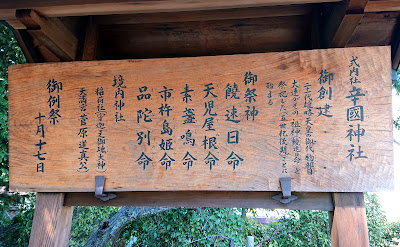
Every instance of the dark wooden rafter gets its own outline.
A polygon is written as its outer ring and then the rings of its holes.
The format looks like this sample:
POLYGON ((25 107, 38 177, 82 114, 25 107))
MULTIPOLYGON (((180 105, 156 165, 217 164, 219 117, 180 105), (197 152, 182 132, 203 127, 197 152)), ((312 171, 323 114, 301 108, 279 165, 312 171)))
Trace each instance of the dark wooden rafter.
POLYGON ((88 0, 84 1, 78 0, 66 0, 60 1, 38 0, 34 1, 28 0, 2 0, 0 3, 0 19, 7 20, 14 19, 15 10, 23 8, 27 8, 34 9, 44 16, 50 17, 73 16, 103 15, 120 14, 145 13, 172 12, 223 9, 245 8, 254 7, 301 4, 328 2, 338 2, 341 0, 263 0, 241 1, 211 0, 178 1, 174 0, 153 1, 139 0, 88 0))
POLYGON ((362 18, 364 14, 364 9, 368 1, 369 0, 347 0, 337 3, 328 3, 323 7, 322 14, 323 25, 321 25, 321 42, 323 48, 336 48, 345 47, 347 43, 350 39, 354 31, 362 18))
MULTIPOLYGON (((48 18, 39 16, 34 10, 28 9, 23 10, 17 10, 16 15, 17 19, 26 27, 26 31, 32 36, 32 38, 40 42, 46 49, 52 53, 61 61, 72 61, 76 59, 77 50, 78 44, 78 40, 72 32, 57 18, 48 18)), ((50 60, 56 60, 55 58, 50 60)))
POLYGON ((98 39, 99 30, 98 25, 91 15, 88 19, 86 29, 84 44, 82 58, 82 60, 87 61, 96 60, 97 55, 98 39))
POLYGON ((400 0, 383 0, 375 1, 377 0, 373 1, 369 1, 365 9, 365 12, 387 12, 400 11, 400 0))
POLYGON ((194 21, 206 21, 229 20, 250 19, 270 17, 279 17, 288 16, 305 15, 310 14, 312 10, 312 5, 304 5, 274 6, 250 8, 225 9, 190 11, 173 12, 151 13, 141 13, 121 15, 104 15, 94 16, 95 21, 100 25, 119 25, 132 24, 155 23, 191 22, 194 21))

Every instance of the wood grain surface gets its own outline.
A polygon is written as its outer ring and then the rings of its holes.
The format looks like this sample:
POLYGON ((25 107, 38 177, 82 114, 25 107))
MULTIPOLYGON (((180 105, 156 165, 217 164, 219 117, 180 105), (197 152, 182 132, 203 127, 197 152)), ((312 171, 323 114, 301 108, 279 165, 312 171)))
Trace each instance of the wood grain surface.
POLYGON ((292 177, 292 191, 307 192, 354 192, 387 190, 393 187, 393 150, 391 100, 391 72, 390 47, 352 48, 206 57, 134 60, 75 62, 10 66, 9 82, 10 187, 15 191, 64 192, 94 192, 94 177, 100 175, 106 176, 105 191, 280 191, 279 177, 292 177), (82 149, 78 144, 86 140, 86 170, 80 163, 82 149), (185 109, 194 109, 195 123, 185 123, 185 109), (62 90, 49 92, 47 85, 52 80, 62 83, 62 90), (79 98, 81 88, 85 89, 87 104, 83 112, 79 98), (237 85, 237 99, 230 94, 226 97, 228 85, 237 85), (46 117, 41 120, 46 134, 42 138, 37 117, 40 113, 46 117), (190 89, 191 101, 185 102, 183 93, 186 83, 190 89), (322 86, 327 90, 331 88, 331 98, 319 96, 322 86), (99 106, 107 112, 100 122, 96 113, 99 106), (139 159, 143 152, 151 160, 146 167, 139 159), (235 119, 241 122, 226 121, 231 116, 233 105, 237 110, 235 119), (292 94, 294 80, 299 87, 297 101, 292 94), (49 115, 52 110, 60 115, 54 125, 49 115), (162 117, 159 108, 166 105, 172 107, 169 115, 164 111, 162 117), (162 159, 165 153, 174 160, 169 167, 162 159), (60 106, 48 103, 50 96, 59 98, 60 106), (188 151, 194 159, 191 167, 184 159, 188 151), (192 146, 186 140, 188 129, 196 143, 192 146), (162 97, 164 88, 173 89, 169 98, 162 97), (167 123, 173 132, 162 134, 163 124, 167 123), (217 158, 215 165, 209 164, 209 152, 217 158), (320 84, 320 73, 326 70, 326 82, 320 84), (296 131, 300 131, 298 148, 293 139, 296 131), (140 100, 140 89, 152 97, 140 100), (86 125, 81 126, 80 115, 87 114, 86 125), (115 109, 115 100, 122 100, 124 107, 115 109), (115 113, 121 113, 125 121, 116 122, 115 113), (87 137, 79 136, 80 128, 87 128, 87 137), (245 85, 250 73, 258 78, 245 85), (239 133, 238 138, 231 136, 228 143, 228 132, 239 133), (104 96, 96 95, 96 90, 102 86, 104 96), (350 84, 350 77, 356 77, 360 83, 350 84), (145 137, 149 134, 150 144, 146 138, 140 143, 139 135, 145 137), (98 167, 99 155, 106 165, 98 167), (213 118, 209 131, 205 122, 213 118), (208 141, 215 137, 215 149, 208 141), (165 145, 169 139, 172 143, 171 150, 165 145), (117 94, 118 90, 124 90, 124 98, 117 94), (149 114, 147 123, 141 111, 149 114), (43 172, 36 165, 43 162, 43 172), (292 127, 292 122, 298 122, 298 127, 292 127), (207 86, 212 89, 207 97, 207 86), (296 101, 299 114, 295 114, 296 101), (121 75, 123 79, 122 85, 118 80, 121 75), (357 92, 361 95, 352 100, 357 92), (295 163, 296 155, 301 159, 295 163), (308 117, 309 106, 312 115, 308 117), (348 117, 348 112, 356 114, 348 117), (249 97, 254 92, 257 96, 249 97))

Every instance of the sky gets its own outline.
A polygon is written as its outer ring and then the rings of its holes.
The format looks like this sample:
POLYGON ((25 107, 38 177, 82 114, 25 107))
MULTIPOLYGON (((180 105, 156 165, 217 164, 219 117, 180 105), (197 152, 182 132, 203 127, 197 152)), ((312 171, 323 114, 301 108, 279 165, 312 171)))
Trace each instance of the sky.
MULTIPOLYGON (((379 196, 382 207, 386 214, 386 216, 389 222, 393 222, 400 221, 400 212, 399 208, 400 202, 400 146, 394 142, 394 170, 395 168, 394 176, 394 180, 395 186, 394 191, 387 192, 383 192, 375 193, 379 196)), ((393 117, 396 118, 400 115, 400 96, 396 94, 393 90, 393 98, 392 102, 393 110, 393 117)), ((400 130, 395 129, 393 135, 394 133, 394 139, 400 143, 400 130)))

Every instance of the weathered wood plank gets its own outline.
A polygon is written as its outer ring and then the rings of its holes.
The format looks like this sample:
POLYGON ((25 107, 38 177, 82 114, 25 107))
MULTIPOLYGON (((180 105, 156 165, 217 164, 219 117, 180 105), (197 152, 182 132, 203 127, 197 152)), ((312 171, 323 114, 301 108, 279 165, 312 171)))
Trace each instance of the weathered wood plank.
POLYGON ((100 25, 99 41, 100 41, 108 59, 148 58, 194 56, 206 56, 249 53, 310 49, 311 37, 310 25, 311 15, 298 15, 294 16, 272 17, 250 19, 224 20, 208 21, 151 23, 139 24, 115 25, 100 25))
POLYGON ((400 11, 400 1, 398 0, 377 0, 379 1, 373 0, 375 1, 369 1, 367 5, 366 4, 365 12, 391 12, 400 11))
POLYGON ((400 17, 400 12, 386 12, 384 13, 365 13, 358 26, 354 31, 352 36, 347 44, 347 47, 372 46, 392 45, 393 37, 396 30, 397 24, 400 17))
POLYGON ((332 247, 365 247, 369 246, 368 230, 363 193, 333 193, 334 201, 334 211, 332 228, 331 233, 331 241, 332 247))
POLYGON ((182 22, 199 21, 222 20, 247 19, 270 17, 276 17, 300 15, 306 15, 311 13, 312 9, 310 5, 291 5, 287 6, 274 6, 251 8, 223 9, 200 11, 167 12, 161 13, 144 13, 121 15, 114 15, 94 16, 95 21, 100 25, 121 25, 130 24, 153 23, 161 23, 182 22))
POLYGON ((363 14, 348 14, 350 15, 345 15, 335 35, 332 40, 330 47, 336 48, 345 47, 350 39, 354 31, 363 17, 363 14))
POLYGON ((80 62, 39 65, 22 65, 10 67, 9 88, 10 110, 10 183, 13 190, 87 192, 94 190, 94 177, 101 174, 106 177, 105 191, 178 191, 182 190, 211 191, 280 191, 279 177, 292 176, 292 190, 306 192, 345 191, 375 191, 389 189, 393 186, 390 47, 366 48, 334 49, 277 53, 188 58, 80 62), (292 86, 294 80, 298 83, 301 99, 313 98, 310 118, 309 102, 299 102, 297 116, 289 85, 285 93, 278 86, 281 80, 292 86), (321 86, 319 80, 322 69, 332 73, 332 84, 321 84, 332 89, 332 97, 320 99, 321 86), (120 75, 124 78, 124 107, 115 109, 116 86, 120 75), (351 61, 355 56, 360 67, 357 79, 362 82, 351 85, 349 77, 351 61), (51 78, 64 84, 58 95, 50 94, 46 86, 51 78), (87 91, 85 108, 88 119, 81 122, 80 91, 82 87, 87 91), (238 99, 226 99, 227 83, 236 83, 239 90, 238 99), (44 115, 45 137, 36 134, 39 124, 36 118, 40 112, 44 115), (88 161, 84 167, 79 161, 82 157, 81 141, 86 141, 88 161), (300 130, 301 141, 298 148, 293 144, 292 127, 300 130), (102 121, 96 116, 102 101, 107 114, 102 121), (183 102, 185 84, 191 89, 191 101, 183 102), (244 85, 249 72, 258 77, 257 82, 244 85), (190 115, 186 109, 194 109, 195 123, 187 123, 190 115), (234 106, 237 111, 234 118, 240 122, 227 121, 234 106), (50 114, 57 109, 60 116, 54 124, 50 114), (360 88, 360 94, 354 102, 351 95, 355 93, 353 86, 360 88), (60 96, 60 107, 47 100, 60 96), (170 99, 163 94, 163 88, 172 89, 170 99), (95 93, 99 86, 103 88, 104 99, 95 93), (254 89, 257 97, 250 102, 249 92, 254 89), (159 108, 166 110, 166 104, 171 107, 170 116, 159 108), (87 127, 87 136, 82 138, 81 128, 87 127), (217 97, 207 93, 207 87, 214 87, 213 92, 217 97), (121 112, 126 121, 115 122, 121 112), (139 95, 148 93, 153 95, 147 100, 139 95), (152 122, 146 122, 144 113, 148 114, 152 122), (193 156, 192 163, 188 162, 188 152, 193 156), (143 154, 152 160, 146 164, 143 154), (194 147, 190 145, 190 138, 195 139, 194 147), (212 154, 218 159, 213 166, 212 154), (359 123, 359 136, 354 135, 359 123), (104 123, 107 129, 99 132, 104 123), (105 167, 98 161, 106 160, 105 167), (173 159, 165 161, 166 154, 173 159), (306 93, 307 86, 312 93, 306 93), (41 162, 45 163, 41 172, 41 162), (47 159, 40 162, 39 157, 47 159))
POLYGON ((45 247, 68 246, 68 242, 70 235, 71 226, 73 211, 73 206, 63 206, 64 198, 64 193, 37 193, 36 203, 29 243, 29 247, 45 247))
POLYGON ((276 208, 300 210, 318 210, 333 211, 333 207, 332 198, 330 193, 294 193, 300 198, 288 204, 283 204, 271 198, 281 192, 233 192, 193 191, 189 192, 175 191, 173 192, 116 192, 117 197, 111 200, 104 202, 93 196, 93 193, 66 193, 64 204, 66 206, 158 206, 181 207, 226 207, 249 208, 267 208, 272 209, 276 208))
POLYGON ((282 5, 303 4, 309 3, 336 2, 339 0, 258 0, 246 1, 234 0, 230 1, 218 0, 197 0, 193 1, 179 0, 161 0, 151 1, 139 0, 135 1, 129 0, 89 0, 82 4, 82 1, 75 0, 61 1, 50 1, 46 0, 32 1, 25 0, 13 1, 4 1, 0 1, 0 19, 6 20, 13 17, 16 9, 35 9, 44 16, 49 17, 74 16, 91 15, 103 15, 120 14, 166 12, 193 11, 201 10, 224 9, 243 8, 282 5))

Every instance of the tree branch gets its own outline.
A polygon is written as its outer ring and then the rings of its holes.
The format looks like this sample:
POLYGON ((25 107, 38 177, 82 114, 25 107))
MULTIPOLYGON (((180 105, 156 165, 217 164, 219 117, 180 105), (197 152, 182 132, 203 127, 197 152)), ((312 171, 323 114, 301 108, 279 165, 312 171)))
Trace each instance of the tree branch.
POLYGON ((111 239, 113 239, 119 235, 121 230, 127 225, 131 222, 146 216, 156 214, 168 210, 173 209, 170 207, 122 207, 114 216, 107 220, 102 223, 99 228, 92 234, 87 242, 83 247, 103 247, 107 245, 111 239))

